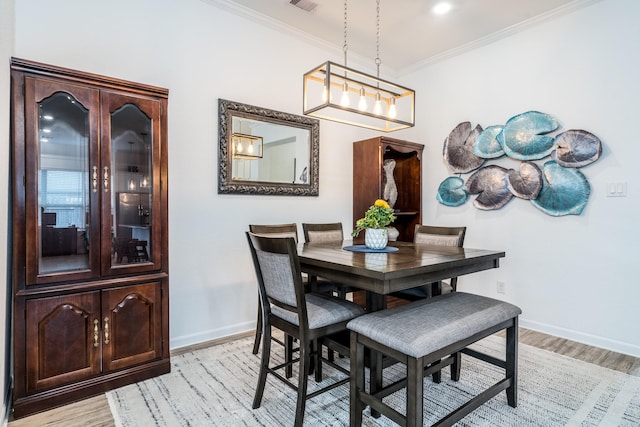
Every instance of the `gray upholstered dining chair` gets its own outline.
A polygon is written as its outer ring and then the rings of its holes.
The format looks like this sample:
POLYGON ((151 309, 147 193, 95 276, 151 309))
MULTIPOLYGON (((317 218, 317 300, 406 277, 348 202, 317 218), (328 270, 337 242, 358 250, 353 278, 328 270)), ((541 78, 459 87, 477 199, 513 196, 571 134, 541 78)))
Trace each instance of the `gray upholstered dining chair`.
MULTIPOLYGON (((455 247, 463 247, 466 231, 466 227, 456 227, 434 226, 417 224, 415 228, 414 237, 414 243, 442 246, 455 247)), ((406 300, 413 301, 431 297, 443 293, 455 292, 457 287, 457 277, 451 277, 448 282, 442 281, 427 284, 414 288, 393 293, 392 296, 406 300)))
POLYGON ((347 346, 331 341, 327 336, 346 331, 346 324, 351 320, 363 314, 364 310, 357 304, 330 295, 305 292, 295 240, 291 237, 268 237, 246 232, 258 281, 260 304, 263 322, 263 342, 259 376, 252 408, 257 409, 261 404, 268 373, 297 391, 297 399, 294 427, 302 426, 307 399, 346 383, 350 382, 349 371, 322 357, 322 347, 326 346, 348 357, 349 351, 347 346), (297 338, 300 345, 297 359, 291 360, 277 366, 270 366, 271 353, 272 328, 276 328, 284 332, 287 339, 297 338), (322 381, 322 364, 327 363, 347 376, 311 393, 307 394, 307 385, 312 359, 314 368, 316 383, 322 381), (295 363, 299 365, 297 385, 278 373, 278 369, 286 369, 295 363))
MULTIPOLYGON (((249 231, 256 234, 271 237, 292 237, 298 243, 297 223, 286 223, 284 224, 249 224, 249 231)), ((334 293, 339 293, 339 286, 330 281, 319 278, 315 287, 315 291, 319 293, 325 293, 330 294, 334 293)), ((254 339, 253 354, 258 354, 262 333, 262 320, 259 300, 255 335, 254 339)), ((305 275, 303 278, 303 285, 306 291, 312 291, 305 275)), ((286 347, 285 343, 280 343, 286 347)))
MULTIPOLYGON (((264 235, 272 237, 292 237, 297 244, 298 240, 297 224, 293 223, 289 223, 285 224, 250 224, 249 227, 250 232, 261 235, 264 235)), ((253 349, 253 354, 257 354, 259 350, 262 334, 263 323, 262 318, 262 311, 260 305, 260 298, 258 304, 258 310, 253 349)), ((284 346, 285 342, 279 342, 284 346)))
MULTIPOLYGON (((301 223, 302 226, 305 242, 337 242, 342 243, 344 237, 342 223, 338 222, 334 223, 301 223)), ((320 292, 334 292, 342 298, 346 298, 346 294, 352 290, 340 283, 334 282, 325 278, 319 277, 317 280, 317 290, 320 292)))
POLYGON ((344 238, 342 223, 337 222, 335 223, 302 223, 303 234, 306 242, 342 242, 344 238))

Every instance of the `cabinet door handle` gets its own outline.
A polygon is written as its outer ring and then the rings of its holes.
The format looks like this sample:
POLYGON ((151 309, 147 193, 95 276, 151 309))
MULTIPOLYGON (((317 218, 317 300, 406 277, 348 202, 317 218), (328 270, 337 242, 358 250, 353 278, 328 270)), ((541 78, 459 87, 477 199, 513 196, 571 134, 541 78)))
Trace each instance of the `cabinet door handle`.
POLYGON ((92 183, 93 191, 94 193, 98 191, 98 170, 97 166, 93 166, 92 183))
POLYGON ((93 346, 97 348, 99 345, 99 321, 98 319, 94 319, 94 327, 93 331, 94 335, 94 339, 93 346))
POLYGON ((109 188, 109 169, 106 165, 104 168, 104 181, 103 179, 104 185, 104 191, 107 192, 108 192, 109 188))
POLYGON ((110 318, 106 317, 104 319, 104 345, 109 344, 109 319, 110 318))

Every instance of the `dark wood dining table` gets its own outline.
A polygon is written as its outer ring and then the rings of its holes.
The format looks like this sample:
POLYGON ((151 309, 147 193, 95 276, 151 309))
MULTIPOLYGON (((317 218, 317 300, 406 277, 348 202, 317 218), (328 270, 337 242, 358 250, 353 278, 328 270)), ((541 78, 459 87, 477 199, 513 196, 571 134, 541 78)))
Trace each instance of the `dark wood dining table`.
POLYGON ((298 245, 298 254, 302 271, 308 274, 313 287, 314 278, 321 277, 355 288, 367 291, 367 311, 375 311, 385 308, 385 296, 395 292, 438 281, 499 267, 499 259, 505 257, 505 251, 438 246, 419 244, 408 242, 389 242, 389 246, 399 249, 395 252, 379 252, 369 253, 348 251, 342 248, 354 245, 350 239, 340 242, 302 243, 298 245))
MULTIPOLYGON (((368 253, 347 251, 344 247, 353 246, 353 242, 349 240, 341 242, 302 243, 298 245, 298 255, 302 272, 307 273, 312 287, 319 276, 348 286, 366 291, 366 310, 372 312, 386 308, 386 295, 425 284, 499 267, 499 259, 505 257, 505 251, 438 246, 403 242, 389 242, 389 246, 399 249, 394 252, 378 252, 368 253)), ((371 394, 382 388, 382 369, 386 363, 378 353, 376 358, 373 354, 369 357, 371 394)), ((373 417, 379 417, 378 411, 372 411, 373 417)))

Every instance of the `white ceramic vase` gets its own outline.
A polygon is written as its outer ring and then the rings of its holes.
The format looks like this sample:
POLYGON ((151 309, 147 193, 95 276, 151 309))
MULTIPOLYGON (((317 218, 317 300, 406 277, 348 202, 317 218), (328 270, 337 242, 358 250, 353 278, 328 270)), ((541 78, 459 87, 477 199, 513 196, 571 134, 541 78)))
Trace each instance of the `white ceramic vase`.
POLYGON ((381 229, 373 228, 367 228, 365 234, 365 244, 368 248, 375 249, 382 249, 386 247, 388 242, 388 232, 386 228, 379 228, 381 229))

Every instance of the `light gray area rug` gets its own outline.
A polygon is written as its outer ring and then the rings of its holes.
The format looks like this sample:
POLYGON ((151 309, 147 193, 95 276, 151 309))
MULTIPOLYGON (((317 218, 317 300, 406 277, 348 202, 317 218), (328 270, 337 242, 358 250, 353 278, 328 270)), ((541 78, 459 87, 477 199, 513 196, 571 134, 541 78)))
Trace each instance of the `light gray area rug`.
MULTIPOLYGON (((296 393, 269 375, 261 407, 255 410, 251 408, 258 373, 259 357, 251 353, 252 338, 244 339, 172 357, 172 373, 109 392, 107 396, 117 426, 129 427, 150 426, 286 426, 293 424, 296 393)), ((640 378, 625 374, 521 344, 519 348, 518 408, 508 407, 505 392, 501 393, 460 421, 458 426, 640 426, 640 378)), ((461 381, 450 381, 448 369, 443 372, 441 384, 434 384, 429 378, 425 379, 425 425, 429 425, 500 379, 501 369, 463 355, 461 381)), ((349 392, 347 384, 308 401, 304 426, 349 426, 349 392)), ((503 356, 504 339, 493 336, 473 345, 478 349, 503 356)), ((391 426, 395 424, 383 417, 374 420, 366 409, 363 422, 364 426, 391 426)), ((404 389, 386 398, 395 408, 404 414, 404 389)), ((385 379, 403 374, 404 366, 399 364, 385 371, 385 379)), ((343 375, 327 366, 323 385, 343 375)), ((272 354, 282 354, 282 347, 274 343, 272 354)), ((317 386, 310 376, 310 390, 317 386)))

